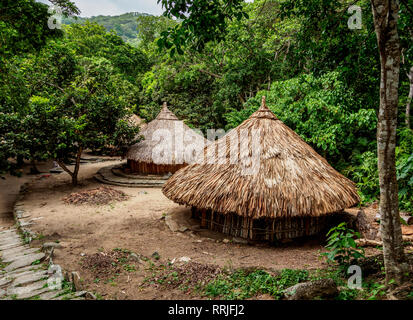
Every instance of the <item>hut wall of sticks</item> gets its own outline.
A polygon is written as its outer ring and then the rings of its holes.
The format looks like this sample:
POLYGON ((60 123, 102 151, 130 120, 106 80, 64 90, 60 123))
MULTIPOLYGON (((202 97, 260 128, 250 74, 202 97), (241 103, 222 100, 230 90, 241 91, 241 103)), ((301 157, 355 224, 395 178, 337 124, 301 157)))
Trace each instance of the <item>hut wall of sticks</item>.
POLYGON ((202 151, 207 142, 202 135, 189 128, 184 122, 179 120, 168 108, 165 102, 161 111, 156 118, 145 126, 139 135, 143 136, 143 140, 130 147, 126 155, 127 161, 127 165, 125 171, 129 173, 145 174, 164 175, 169 173, 173 173, 184 167, 193 160, 197 158, 198 154, 202 151), (189 156, 186 155, 189 151, 189 156))
POLYGON ((240 125, 215 142, 208 145, 203 152, 204 157, 197 162, 181 169, 169 178, 162 190, 167 197, 177 203, 192 207, 193 216, 200 218, 202 226, 228 234, 254 240, 290 239, 317 234, 326 227, 329 218, 349 207, 353 206, 359 202, 359 197, 354 183, 342 175, 333 168, 292 130, 276 117, 268 108, 263 97, 261 107, 240 125))
POLYGON ((243 238, 255 241, 267 241, 272 242, 280 240, 298 238, 316 235, 328 227, 329 216, 311 217, 307 217, 279 218, 275 219, 267 218, 256 219, 240 216, 236 214, 221 214, 211 210, 191 208, 192 217, 200 220, 200 224, 202 228, 207 228, 213 231, 217 231, 231 236, 243 238))

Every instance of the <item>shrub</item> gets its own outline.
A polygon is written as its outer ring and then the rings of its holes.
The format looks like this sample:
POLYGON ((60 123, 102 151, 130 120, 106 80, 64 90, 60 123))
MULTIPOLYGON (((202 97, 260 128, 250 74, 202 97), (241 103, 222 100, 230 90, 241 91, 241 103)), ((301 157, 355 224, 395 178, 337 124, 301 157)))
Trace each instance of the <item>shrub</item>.
POLYGON ((327 234, 328 238, 327 239, 328 242, 326 248, 330 251, 321 255, 326 257, 328 262, 333 263, 337 263, 342 271, 347 269, 353 259, 358 260, 356 259, 364 258, 364 251, 362 248, 358 248, 355 239, 360 237, 359 233, 351 229, 347 228, 346 223, 344 222, 329 230, 327 234))

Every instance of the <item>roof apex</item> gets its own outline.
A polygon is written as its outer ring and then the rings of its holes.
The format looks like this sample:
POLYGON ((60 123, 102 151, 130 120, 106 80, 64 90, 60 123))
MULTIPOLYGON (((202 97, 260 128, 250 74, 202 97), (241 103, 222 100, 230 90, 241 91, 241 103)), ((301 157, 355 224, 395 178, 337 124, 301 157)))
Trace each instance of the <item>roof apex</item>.
POLYGON ((275 115, 268 107, 266 104, 266 97, 264 96, 262 96, 261 107, 250 116, 250 119, 255 118, 264 118, 269 119, 278 120, 278 119, 275 115))
POLYGON ((156 116, 155 120, 179 120, 175 115, 175 114, 168 109, 167 104, 166 102, 163 102, 163 105, 161 110, 157 117, 156 116))

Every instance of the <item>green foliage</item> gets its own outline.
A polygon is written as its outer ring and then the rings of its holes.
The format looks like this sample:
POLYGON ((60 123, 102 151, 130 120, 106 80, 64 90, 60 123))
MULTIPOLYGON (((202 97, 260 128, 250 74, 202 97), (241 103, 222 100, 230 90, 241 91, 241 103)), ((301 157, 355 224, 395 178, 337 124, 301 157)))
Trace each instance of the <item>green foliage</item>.
POLYGON ((328 262, 334 263, 338 263, 338 264, 342 270, 346 270, 350 264, 353 259, 356 260, 364 257, 364 251, 362 248, 358 248, 355 239, 360 237, 359 233, 358 233, 353 230, 346 227, 346 223, 344 222, 333 228, 326 234, 328 235, 326 248, 330 251, 321 255, 326 257, 328 262))
POLYGON ((105 16, 101 15, 88 18, 78 17, 71 17, 63 19, 62 23, 69 25, 80 24, 84 24, 88 22, 101 25, 108 32, 114 31, 125 42, 131 45, 136 46, 138 45, 138 41, 137 37, 138 33, 137 28, 138 26, 137 19, 149 16, 144 13, 133 12, 135 13, 126 13, 121 15, 115 16, 105 16))
MULTIPOLYGON (((116 35, 106 33, 103 27, 93 24, 83 26, 77 25, 65 28, 65 35, 63 39, 49 41, 46 46, 34 55, 27 55, 14 61, 10 68, 10 77, 14 71, 20 87, 29 89, 23 90, 23 95, 2 99, 4 112, 0 113, 4 121, 0 125, 0 137, 2 142, 0 146, 4 169, 7 164, 4 159, 18 157, 34 160, 54 159, 62 163, 76 157, 81 151, 87 148, 96 151, 102 150, 108 146, 115 146, 121 154, 133 142, 138 131, 128 120, 137 103, 139 89, 133 82, 147 67, 146 57, 141 51, 126 44, 116 35)), ((0 83, 0 91, 11 93, 9 86, 0 83)), ((78 162, 71 178, 76 182, 78 162)))
POLYGON ((265 95, 267 99, 267 105, 282 121, 301 136, 305 141, 311 145, 321 154, 327 157, 330 162, 336 163, 342 159, 348 159, 356 152, 362 152, 373 148, 376 123, 376 116, 374 110, 362 108, 359 101, 355 100, 353 92, 340 80, 339 72, 331 72, 319 77, 311 75, 304 75, 284 81, 277 81, 273 83, 269 91, 260 91, 255 98, 251 98, 242 110, 230 112, 226 117, 229 128, 235 127, 248 117, 258 108, 260 96, 265 95))
POLYGON ((352 158, 351 164, 344 168, 341 172, 344 174, 357 184, 357 186, 360 196, 361 200, 361 204, 371 203, 379 197, 379 182, 377 162, 377 156, 376 152, 371 151, 367 151, 361 154, 356 153, 352 158))
MULTIPOLYGON (((0 68, 5 60, 17 54, 35 51, 41 48, 49 38, 62 36, 62 32, 58 29, 49 29, 48 24, 49 17, 53 14, 48 13, 48 6, 42 3, 37 2, 33 0, 2 0, 0 4, 0 68)), ((54 0, 50 2, 57 4, 63 9, 63 13, 67 16, 73 14, 80 13, 72 1, 64 0, 54 0)))
POLYGON ((396 163, 397 175, 399 187, 399 193, 400 209, 409 211, 413 213, 413 131, 407 128, 403 128, 398 131, 399 145, 396 149, 396 163))
POLYGON ((222 40, 227 29, 228 20, 237 19, 238 21, 244 18, 248 18, 248 14, 242 10, 244 1, 242 0, 231 0, 227 1, 217 0, 158 0, 162 5, 165 11, 164 15, 170 18, 174 17, 182 20, 181 24, 170 28, 162 33, 158 41, 158 45, 169 50, 172 56, 176 53, 183 54, 183 47, 189 43, 196 49, 201 50, 207 42, 214 40, 217 41, 222 40))
POLYGON ((238 270, 228 275, 220 275, 218 278, 207 284, 204 290, 206 296, 213 297, 219 297, 223 299, 245 299, 250 298, 258 294, 269 294, 276 299, 280 299, 283 294, 283 290, 300 282, 306 281, 308 278, 308 270, 299 270, 283 269, 279 275, 273 276, 262 270, 257 270, 248 274, 242 270, 238 270))

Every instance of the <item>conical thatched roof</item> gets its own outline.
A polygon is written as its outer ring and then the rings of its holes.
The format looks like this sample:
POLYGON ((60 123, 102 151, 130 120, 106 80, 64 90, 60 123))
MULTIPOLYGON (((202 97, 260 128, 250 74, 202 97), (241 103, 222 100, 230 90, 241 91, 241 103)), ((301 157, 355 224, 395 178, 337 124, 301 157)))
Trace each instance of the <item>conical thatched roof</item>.
POLYGON ((319 155, 292 130, 276 117, 265 105, 265 96, 263 100, 261 107, 239 126, 217 141, 205 148, 204 152, 209 156, 176 172, 163 187, 163 193, 170 199, 178 203, 195 207, 199 209, 209 209, 222 214, 233 213, 254 219, 263 218, 318 216, 339 211, 360 202, 354 183, 333 169, 324 158, 319 155), (258 151, 259 159, 252 160, 252 172, 246 171, 245 164, 248 157, 258 151), (238 161, 234 162, 234 148, 230 148, 239 136, 239 144, 235 143, 235 149, 238 161), (260 142, 251 148, 254 134, 260 142), (213 154, 217 155, 218 160, 212 163, 209 157, 213 154), (254 129, 259 129, 259 135, 254 133, 254 129))
POLYGON ((197 153, 201 152, 205 145, 207 140, 190 128, 182 121, 181 121, 170 111, 165 102, 161 111, 154 120, 146 124, 139 134, 143 136, 144 139, 130 147, 126 155, 127 159, 141 162, 161 164, 175 164, 186 163, 181 154, 187 149, 193 150, 191 156, 196 159, 197 153), (170 153, 170 159, 167 161, 155 161, 153 156, 154 148, 158 150, 165 150, 165 152, 170 153), (163 138, 164 133, 170 133, 170 140, 163 138), (169 142, 170 147, 166 147, 169 142))

